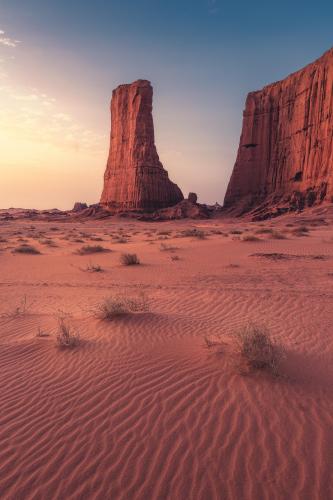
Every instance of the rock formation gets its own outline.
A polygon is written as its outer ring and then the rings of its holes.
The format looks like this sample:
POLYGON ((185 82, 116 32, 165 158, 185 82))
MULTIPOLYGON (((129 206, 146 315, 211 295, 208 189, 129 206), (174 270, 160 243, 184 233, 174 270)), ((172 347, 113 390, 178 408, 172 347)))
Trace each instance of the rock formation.
POLYGON ((152 112, 152 104, 153 90, 149 81, 139 80, 131 84, 121 85, 113 91, 111 106, 111 135, 109 156, 104 178, 104 187, 100 203, 115 212, 132 210, 149 211, 174 205, 183 199, 182 193, 178 186, 170 181, 167 173, 159 159, 154 140, 154 130, 152 112))
POLYGON ((80 202, 75 202, 74 206, 72 211, 74 212, 78 212, 84 210, 88 208, 88 205, 86 203, 80 202))
POLYGON ((247 97, 243 120, 243 125, 237 159, 225 197, 225 207, 231 207, 240 213, 255 209, 258 214, 262 212, 273 215, 289 210, 300 209, 324 201, 332 201, 333 191, 333 48, 316 61, 283 80, 265 87, 260 91, 250 93, 247 97))

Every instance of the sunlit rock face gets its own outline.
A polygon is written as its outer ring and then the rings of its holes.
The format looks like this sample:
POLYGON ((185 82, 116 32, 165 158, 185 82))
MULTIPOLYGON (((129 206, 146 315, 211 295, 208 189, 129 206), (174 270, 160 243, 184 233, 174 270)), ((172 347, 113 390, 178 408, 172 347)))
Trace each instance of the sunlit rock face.
POLYGON ((104 177, 104 187, 101 199, 101 204, 106 206, 111 210, 117 211, 132 210, 149 211, 174 205, 183 199, 182 193, 178 186, 169 180, 167 172, 160 161, 155 145, 152 109, 153 90, 149 81, 139 80, 131 84, 121 85, 113 91, 111 106, 111 133, 109 157, 104 177))
POLYGON ((225 197, 225 206, 233 208, 240 213, 249 211, 259 207, 268 210, 272 207, 278 207, 282 210, 299 209, 326 201, 332 201, 333 193, 333 49, 331 49, 318 60, 283 80, 265 87, 259 91, 250 93, 247 97, 243 119, 243 125, 237 158, 225 197))

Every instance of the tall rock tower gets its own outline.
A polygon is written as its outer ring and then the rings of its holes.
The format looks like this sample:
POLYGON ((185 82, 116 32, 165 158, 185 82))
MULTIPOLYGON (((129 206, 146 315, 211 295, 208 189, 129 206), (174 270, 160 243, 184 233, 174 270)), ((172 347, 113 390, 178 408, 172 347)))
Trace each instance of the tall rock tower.
POLYGON ((113 211, 132 210, 149 211, 174 205, 183 199, 182 193, 178 186, 169 180, 167 173, 159 159, 154 140, 154 129, 152 113, 153 88, 148 80, 138 80, 133 83, 121 85, 113 91, 111 105, 111 134, 109 155, 104 178, 104 187, 100 203, 113 211))

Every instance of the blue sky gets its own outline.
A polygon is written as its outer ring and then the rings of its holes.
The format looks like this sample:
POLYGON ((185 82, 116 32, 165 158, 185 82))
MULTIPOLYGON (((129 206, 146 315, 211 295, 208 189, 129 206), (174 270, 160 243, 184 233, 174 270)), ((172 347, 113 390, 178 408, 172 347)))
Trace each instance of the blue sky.
POLYGON ((154 116, 157 147, 162 161, 172 178, 185 192, 197 191, 201 202, 222 201, 236 155, 246 94, 283 77, 312 61, 333 45, 332 38, 333 2, 283 1, 228 2, 220 0, 139 0, 135 1, 123 0, 0 0, 0 56, 3 79, 0 83, 0 98, 5 104, 2 108, 2 124, 8 124, 1 145, 7 140, 7 154, 0 161, 1 170, 5 173, 5 192, 0 194, 6 206, 25 206, 69 208, 77 200, 95 202, 99 197, 106 160, 110 119, 108 109, 112 89, 119 84, 142 78, 150 79, 154 87, 154 116), (51 128, 44 117, 44 108, 36 113, 45 94, 54 120, 51 128), (2 42, 1 38, 18 41, 13 48, 2 42), (28 171, 32 181, 21 180, 28 171), (15 149, 22 144, 20 156, 15 149), (23 131, 22 112, 26 125, 23 131), (32 106, 20 105, 29 101, 32 106))

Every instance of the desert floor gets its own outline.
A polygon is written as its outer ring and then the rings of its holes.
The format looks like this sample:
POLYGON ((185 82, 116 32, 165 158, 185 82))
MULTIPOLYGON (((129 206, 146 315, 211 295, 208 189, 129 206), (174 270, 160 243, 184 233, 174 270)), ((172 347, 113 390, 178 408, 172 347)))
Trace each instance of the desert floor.
POLYGON ((333 453, 333 216, 324 210, 318 214, 287 216, 261 223, 227 219, 154 223, 121 219, 75 222, 2 221, 0 227, 0 498, 5 499, 256 499, 333 499, 332 475, 333 453), (236 346, 235 332, 251 321, 266 326, 285 352, 278 378, 264 371, 244 371, 236 346), (107 321, 95 315, 104 298, 119 294, 132 298, 145 294, 150 309, 107 321), (80 344, 72 349, 57 346, 58 318, 63 317, 80 335, 80 344), (136 266, 123 266, 119 257, 124 253, 136 253, 142 262, 136 266), (112 251, 82 255, 77 252, 85 245, 100 245, 112 251), (22 244, 33 245, 41 254, 21 254, 13 251, 22 244), (207 236, 203 240, 187 231, 196 228, 207 236), (216 340, 219 346, 208 347, 205 338, 216 340), (89 271, 90 265, 101 266, 102 272, 89 271))

